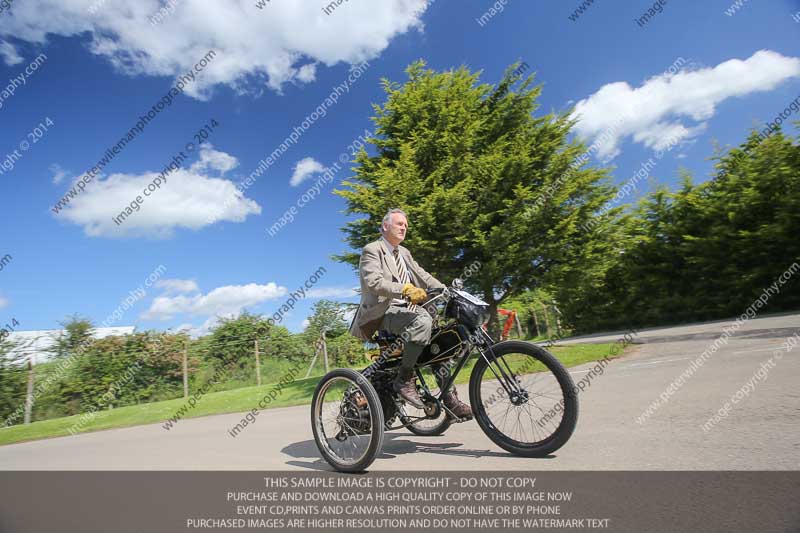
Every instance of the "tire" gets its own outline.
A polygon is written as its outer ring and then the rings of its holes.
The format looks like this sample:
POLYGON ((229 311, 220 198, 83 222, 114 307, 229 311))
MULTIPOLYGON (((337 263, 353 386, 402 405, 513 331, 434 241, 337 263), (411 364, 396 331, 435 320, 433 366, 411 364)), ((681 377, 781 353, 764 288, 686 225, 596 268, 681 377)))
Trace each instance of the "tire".
MULTIPOLYGON (((515 364, 513 370, 527 367, 529 372, 515 375, 517 381, 526 392, 528 399, 518 406, 511 402, 506 391, 495 378, 498 362, 493 363, 491 370, 484 356, 479 356, 470 376, 470 398, 476 421, 487 436, 496 444, 512 454, 527 457, 544 457, 559 449, 569 440, 576 426, 579 408, 577 394, 572 378, 563 365, 545 349, 534 344, 520 341, 505 341, 491 346, 497 361, 515 364), (489 411, 497 412, 495 405, 504 399, 515 409, 517 424, 523 436, 522 440, 507 435, 505 429, 511 406, 506 409, 501 428, 489 411), (535 392, 530 396, 537 381, 542 389, 548 387, 560 392, 560 397, 555 401, 556 392, 552 395, 535 392), (552 433, 541 439, 537 438, 537 428, 544 435, 548 426, 555 426, 555 417, 562 413, 562 417, 552 433), (527 427, 525 416, 530 419, 531 432, 529 439, 523 429, 527 427), (535 413, 537 422, 532 419, 535 413), (530 371, 542 370, 535 373, 530 371)), ((488 351, 485 356, 492 358, 488 351)))
MULTIPOLYGON (((360 373, 351 369, 336 369, 325 375, 319 382, 313 395, 311 407, 311 425, 316 444, 323 458, 336 470, 342 472, 361 472, 371 465, 381 450, 384 436, 384 420, 382 407, 377 393, 371 383, 360 373), (331 400, 325 395, 329 392, 336 395, 335 390, 342 390, 353 395, 360 391, 367 404, 359 409, 360 414, 366 408, 367 414, 359 419, 368 421, 369 428, 352 436, 346 436, 346 431, 338 421, 342 416, 342 409, 348 406, 353 407, 352 401, 343 399, 337 403, 335 395, 333 402, 328 405, 328 413, 339 413, 336 423, 329 428, 325 428, 324 403, 331 400), (333 441, 344 442, 351 438, 355 442, 364 443, 363 437, 369 439, 363 452, 352 458, 340 456, 331 445, 333 441), (345 435, 341 441, 337 435, 345 435)), ((348 430, 354 429, 347 425, 348 430)), ((342 444, 342 450, 347 448, 342 444)))
POLYGON ((422 436, 437 436, 442 434, 450 427, 452 423, 448 416, 444 413, 441 414, 442 420, 438 423, 431 426, 422 426, 421 423, 430 421, 426 420, 422 420, 408 426, 407 427, 408 430, 415 435, 422 436))
MULTIPOLYGON (((436 419, 426 419, 420 420, 406 427, 413 434, 419 436, 437 436, 442 434, 452 425, 452 421, 445 411, 441 409, 439 415, 436 419)), ((438 394, 439 388, 434 376, 429 376, 432 381, 437 384, 436 388, 431 389, 430 392, 434 397, 438 394)), ((413 409, 416 411, 415 416, 420 416, 425 414, 423 410, 413 409)), ((422 387, 418 385, 418 390, 422 398, 424 394, 422 387)))

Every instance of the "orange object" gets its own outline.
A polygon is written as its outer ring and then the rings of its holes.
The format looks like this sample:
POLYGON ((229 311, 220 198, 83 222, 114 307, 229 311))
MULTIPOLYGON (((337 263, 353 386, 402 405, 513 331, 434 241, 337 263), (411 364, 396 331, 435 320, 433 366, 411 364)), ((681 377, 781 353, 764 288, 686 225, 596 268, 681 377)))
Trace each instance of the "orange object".
POLYGON ((517 314, 515 310, 498 309, 498 314, 502 316, 507 316, 501 335, 501 340, 508 340, 508 335, 515 321, 517 314))

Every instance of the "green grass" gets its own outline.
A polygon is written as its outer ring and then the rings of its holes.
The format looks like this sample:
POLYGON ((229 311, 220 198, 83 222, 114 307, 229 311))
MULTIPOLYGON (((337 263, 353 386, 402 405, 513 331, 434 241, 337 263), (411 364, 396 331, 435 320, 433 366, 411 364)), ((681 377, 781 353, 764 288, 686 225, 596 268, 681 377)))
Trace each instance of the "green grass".
MULTIPOLYGON (((95 416, 77 428, 79 433, 137 425, 164 422, 173 417, 187 401, 182 398, 145 404, 123 407, 97 412, 95 416)), ((217 392, 211 392, 200 398, 195 407, 187 412, 182 418, 191 418, 215 414, 243 412, 256 407, 261 399, 275 388, 276 384, 267 384, 217 392)), ((84 415, 74 415, 0 429, 0 445, 45 438, 70 435, 70 428, 74 429, 84 415)), ((550 351, 566 366, 570 367, 612 356, 613 343, 550 347, 550 351)), ((310 377, 289 382, 267 408, 309 404, 319 377, 310 377)), ((456 383, 467 383, 475 359, 470 360, 456 379, 456 383)), ((172 430, 182 422, 178 421, 172 430)))

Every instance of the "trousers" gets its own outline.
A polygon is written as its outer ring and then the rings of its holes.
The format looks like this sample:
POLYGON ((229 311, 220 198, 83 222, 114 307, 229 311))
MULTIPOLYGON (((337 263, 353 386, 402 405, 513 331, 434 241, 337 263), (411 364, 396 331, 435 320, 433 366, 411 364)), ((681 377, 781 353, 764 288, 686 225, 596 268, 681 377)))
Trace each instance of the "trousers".
MULTIPOLYGON (((405 342, 398 378, 402 381, 406 381, 412 376, 414 366, 424 348, 430 343, 433 320, 429 313, 422 306, 415 306, 412 310, 405 306, 390 305, 383 318, 380 328, 393 334, 401 336, 405 342)), ((444 366, 437 365, 433 370, 437 383, 441 387, 444 382, 449 375, 449 370, 444 366)))

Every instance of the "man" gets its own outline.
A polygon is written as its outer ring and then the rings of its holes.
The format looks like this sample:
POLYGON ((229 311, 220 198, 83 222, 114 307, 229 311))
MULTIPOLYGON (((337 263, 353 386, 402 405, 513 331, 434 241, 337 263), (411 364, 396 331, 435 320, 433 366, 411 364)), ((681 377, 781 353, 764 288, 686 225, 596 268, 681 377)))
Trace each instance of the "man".
MULTIPOLYGON (((381 229, 382 237, 364 247, 360 260, 359 271, 361 290, 361 303, 351 326, 351 333, 360 339, 369 340, 378 328, 403 337, 405 344, 398 376, 393 384, 394 390, 408 403, 420 409, 424 406, 417 392, 413 368, 422 350, 431 340, 432 318, 426 310, 418 305, 427 299, 426 289, 446 287, 416 263, 408 250, 399 245, 405 238, 408 227, 406 213, 399 209, 390 209, 383 219, 381 229)), ((458 399, 455 387, 443 394, 443 404, 458 418, 468 418, 472 416, 470 407, 458 399)), ((432 369, 441 388, 449 374, 446 367, 432 369)))

